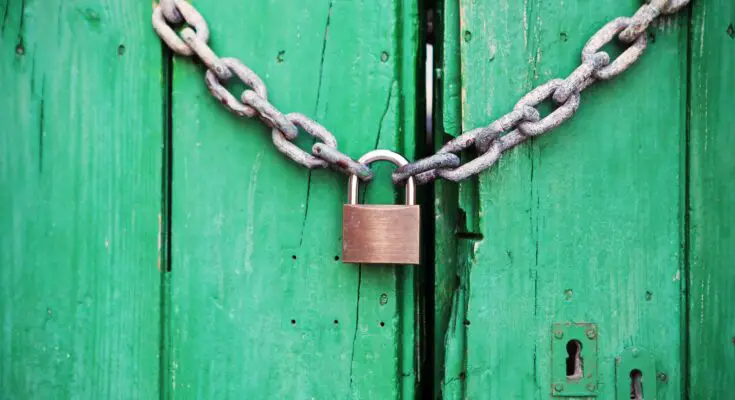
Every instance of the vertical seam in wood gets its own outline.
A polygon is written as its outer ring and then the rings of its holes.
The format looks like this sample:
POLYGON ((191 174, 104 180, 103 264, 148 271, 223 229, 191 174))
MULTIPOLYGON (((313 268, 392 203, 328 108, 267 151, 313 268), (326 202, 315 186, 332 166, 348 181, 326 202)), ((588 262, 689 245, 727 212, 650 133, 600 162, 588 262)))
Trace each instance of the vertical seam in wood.
MULTIPOLYGON (((434 291, 436 281, 435 272, 435 253, 434 249, 436 241, 434 225, 436 214, 434 184, 420 189, 419 194, 420 203, 424 211, 421 216, 422 240, 425 244, 421 250, 423 263, 421 269, 417 271, 415 290, 415 317, 414 322, 418 327, 417 360, 416 364, 417 372, 416 382, 417 382, 416 398, 436 398, 438 393, 434 393, 435 381, 435 357, 433 353, 435 333, 435 317, 436 307, 434 291)), ((428 101, 434 102, 435 98, 428 98, 426 79, 433 79, 433 67, 428 78, 426 67, 429 62, 427 46, 432 43, 435 54, 438 40, 431 43, 428 26, 428 17, 429 9, 433 9, 434 21, 434 38, 436 38, 437 12, 439 1, 419 0, 418 5, 419 12, 418 17, 419 34, 415 92, 416 106, 416 136, 415 149, 416 159, 432 152, 433 128, 437 125, 428 123, 429 114, 426 106, 428 101)), ((433 58, 430 65, 435 68, 436 64, 433 58)), ((437 110, 436 104, 432 104, 432 110, 437 110)), ((433 94, 438 92, 435 84, 433 94)))
POLYGON ((685 93, 684 98, 685 115, 684 136, 682 143, 683 157, 681 169, 683 173, 680 179, 682 197, 680 215, 680 226, 682 251, 680 265, 683 277, 680 281, 681 289, 681 322, 680 331, 681 337, 680 342, 682 358, 680 364, 683 372, 682 377, 683 399, 690 399, 690 381, 691 367, 689 362, 691 355, 689 339, 690 335, 690 319, 689 308, 690 291, 691 241, 690 234, 691 230, 690 219, 691 144, 691 110, 693 73, 692 58, 694 34, 692 21, 694 14, 693 9, 696 5, 692 5, 686 12, 687 27, 685 44, 687 57, 685 62, 686 72, 686 78, 684 88, 685 93))
POLYGON ((162 45, 162 111, 163 115, 162 136, 162 150, 161 215, 160 250, 160 311, 160 334, 159 395, 160 399, 167 399, 172 397, 170 391, 170 375, 171 343, 169 333, 170 326, 169 322, 170 292, 170 281, 172 246, 171 240, 172 232, 172 180, 173 146, 172 94, 173 78, 173 54, 162 45))
MULTIPOLYGON (((538 322, 538 302, 539 290, 538 285, 539 251, 540 247, 539 238, 539 226, 540 198, 539 189, 536 178, 536 169, 540 161, 540 147, 534 139, 527 151, 530 166, 529 177, 529 204, 531 211, 529 215, 529 223, 533 230, 534 256, 534 264, 531 272, 533 279, 534 296, 533 309, 533 320, 538 322)), ((525 40, 526 46, 525 51, 529 60, 529 67, 526 81, 529 89, 537 85, 539 77, 538 66, 541 44, 540 34, 537 23, 532 23, 536 21, 539 6, 537 1, 524 1, 525 28, 525 40)), ((542 386, 538 379, 538 368, 537 345, 534 345, 532 361, 533 381, 536 396, 540 395, 542 386)))
MULTIPOLYGON (((319 74, 317 80, 317 90, 314 108, 314 115, 317 117, 319 109, 321 95, 324 65, 328 37, 329 27, 331 23, 331 17, 333 5, 333 0, 329 0, 328 4, 328 8, 324 31, 322 47, 320 54, 319 74)), ((310 200, 311 181, 313 170, 309 169, 307 173, 307 183, 304 214, 302 221, 299 243, 299 248, 300 250, 303 243, 303 237, 309 210, 310 200)), ((316 141, 312 138, 309 148, 316 141)))
POLYGON ((44 138, 44 132, 45 128, 44 124, 45 112, 45 75, 42 80, 42 84, 40 104, 39 119, 38 146, 38 167, 39 179, 43 172, 44 138))
POLYGON ((350 381, 350 390, 354 396, 355 394, 353 391, 354 382, 353 375, 354 362, 355 350, 357 335, 359 330, 359 321, 360 299, 361 284, 362 282, 361 278, 362 276, 362 267, 361 263, 358 267, 358 280, 356 299, 355 322, 355 326, 352 343, 351 354, 350 369, 349 373, 350 381))
POLYGON ((4 10, 3 14, 2 23, 0 27, 0 35, 4 34, 5 27, 7 22, 8 16, 9 15, 10 1, 8 1, 10 0, 6 1, 4 10))
MULTIPOLYGON (((378 147, 384 129, 383 124, 388 113, 393 109, 397 119, 395 141, 395 149, 403 154, 412 155, 415 159, 423 155, 426 147, 426 136, 423 122, 426 117, 426 113, 423 92, 426 38, 425 31, 425 8, 422 0, 397 0, 394 4, 396 19, 394 53, 399 56, 394 59, 394 79, 391 83, 384 111, 380 119, 376 143, 378 147), (407 97, 408 101, 399 101, 403 97, 407 97)), ((405 270, 396 274, 396 292, 398 296, 398 311, 401 316, 398 323, 399 345, 401 349, 398 353, 397 373, 400 397, 421 398, 425 386, 422 382, 424 350, 423 300, 423 274, 417 270, 405 270), (413 312, 407 309, 409 295, 413 312)), ((425 205, 427 187, 419 191, 420 204, 425 205)))
MULTIPOLYGON (((18 34, 18 39, 16 47, 16 52, 23 51, 24 27, 24 18, 25 14, 26 0, 21 0, 21 7, 19 27, 18 34)), ((9 5, 6 8, 6 16, 7 14, 7 8, 9 5)), ((3 28, 4 30, 4 23, 3 28)))
POLYGON ((328 34, 329 28, 331 21, 331 16, 333 5, 333 0, 330 0, 328 4, 328 9, 324 32, 322 47, 320 56, 319 73, 317 84, 317 92, 314 113, 315 116, 318 115, 318 110, 320 99, 322 83, 323 71, 328 34))

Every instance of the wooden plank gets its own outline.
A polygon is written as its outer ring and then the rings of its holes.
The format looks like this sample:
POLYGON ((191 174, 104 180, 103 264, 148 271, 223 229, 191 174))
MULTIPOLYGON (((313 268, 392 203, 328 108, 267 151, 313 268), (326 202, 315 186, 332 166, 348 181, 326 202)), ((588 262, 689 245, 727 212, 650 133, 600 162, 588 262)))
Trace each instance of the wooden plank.
MULTIPOLYGON (((173 92, 173 243, 170 303, 171 362, 170 383, 173 396, 225 398, 414 398, 416 381, 414 268, 344 266, 341 261, 341 207, 346 195, 346 178, 330 170, 308 171, 281 155, 271 143, 270 132, 257 120, 242 120, 227 113, 205 88, 202 68, 186 59, 175 58, 173 92)), ((389 148, 413 158, 418 40, 416 1, 400 0, 376 3, 283 0, 256 3, 229 0, 194 2, 210 24, 213 48, 219 55, 239 57, 263 78, 268 86, 269 101, 286 112, 300 111, 322 123, 336 134, 340 150, 355 158, 374 148, 389 148)), ((369 202, 391 202, 395 200, 387 166, 378 166, 378 176, 366 189, 369 202)), ((312 141, 302 134, 296 143, 308 150, 312 141)))
POLYGON ((735 61, 735 4, 730 1, 695 2, 694 9, 691 54, 691 67, 689 203, 690 208, 689 239, 690 254, 689 333, 690 378, 689 399, 718 399, 730 397, 735 383, 735 370, 731 367, 735 362, 735 315, 732 295, 735 291, 735 273, 733 269, 735 233, 732 228, 735 224, 735 189, 731 183, 735 168, 735 160, 729 153, 735 146, 735 118, 731 96, 735 83, 733 68, 735 61))
POLYGON ((160 274, 157 267, 161 201, 162 94, 160 44, 150 28, 150 3, 127 1, 5 1, 0 2, 0 87, 4 88, 0 103, 0 279, 2 333, 0 337, 0 398, 157 398, 159 391, 160 274))
MULTIPOLYGON (((432 397, 436 398, 441 391, 442 379, 445 373, 452 376, 459 376, 462 366, 445 364, 446 353, 453 349, 444 349, 448 331, 455 332, 457 317, 452 312, 458 283, 457 242, 455 227, 457 223, 457 194, 455 185, 439 180, 434 185, 435 208, 434 229, 435 248, 434 253, 434 278, 433 297, 434 315, 431 340, 433 358, 428 361, 432 363, 433 374, 432 397)), ((459 25, 459 3, 455 1, 436 1, 437 18, 434 27, 436 32, 435 55, 435 64, 440 67, 435 79, 436 93, 433 101, 441 107, 432 107, 435 112, 433 116, 435 137, 434 146, 436 151, 447 141, 461 132, 461 91, 459 25)), ((462 347, 464 343, 453 340, 454 348, 462 347)), ((449 355, 450 359, 456 359, 455 355, 449 355)))
MULTIPOLYGON (((455 235, 456 241, 437 241, 437 254, 457 252, 458 273, 445 342, 446 360, 442 376, 444 398, 548 398, 551 391, 551 325, 555 322, 593 322, 599 326, 599 398, 614 398, 615 357, 627 347, 637 345, 654 353, 659 371, 667 376, 659 383, 659 399, 681 398, 683 383, 680 340, 683 202, 687 40, 686 15, 662 19, 651 31, 655 37, 642 60, 622 77, 586 90, 576 117, 552 133, 524 145, 508 154, 493 170, 458 186, 456 211, 440 206, 437 211, 445 220, 437 225, 437 237, 455 235)), ((580 51, 589 37, 613 17, 633 14, 640 1, 594 2, 466 0, 460 2, 460 29, 461 53, 463 130, 485 125, 510 110, 521 95, 549 79, 566 76, 580 63, 580 51)), ((438 257, 437 272, 452 269, 441 265, 454 260, 438 257)))

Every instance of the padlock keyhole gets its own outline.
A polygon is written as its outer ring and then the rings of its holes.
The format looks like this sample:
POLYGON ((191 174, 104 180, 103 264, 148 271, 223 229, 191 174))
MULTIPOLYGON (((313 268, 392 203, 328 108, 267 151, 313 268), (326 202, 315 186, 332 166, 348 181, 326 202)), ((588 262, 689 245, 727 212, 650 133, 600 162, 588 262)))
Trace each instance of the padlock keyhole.
POLYGON ((568 380, 580 380, 583 376, 583 360, 581 355, 582 345, 580 341, 576 340, 570 340, 566 346, 568 356, 566 359, 566 375, 568 380))
POLYGON ((630 389, 630 400, 643 400, 643 391, 642 376, 642 372, 637 369, 633 369, 630 373, 631 386, 630 389))

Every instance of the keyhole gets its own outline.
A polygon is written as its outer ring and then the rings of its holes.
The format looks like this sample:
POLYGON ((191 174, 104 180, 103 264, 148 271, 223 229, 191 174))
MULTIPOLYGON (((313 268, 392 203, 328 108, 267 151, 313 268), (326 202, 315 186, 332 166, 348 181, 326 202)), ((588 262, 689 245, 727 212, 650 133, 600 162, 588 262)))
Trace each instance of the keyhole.
POLYGON ((642 376, 642 372, 637 369, 633 369, 630 373, 631 384, 630 395, 630 400, 643 400, 643 391, 642 376))
POLYGON ((566 348, 569 356, 566 359, 566 374, 568 380, 580 380, 583 376, 583 360, 581 356, 582 345, 580 341, 576 340, 571 340, 567 343, 566 348))

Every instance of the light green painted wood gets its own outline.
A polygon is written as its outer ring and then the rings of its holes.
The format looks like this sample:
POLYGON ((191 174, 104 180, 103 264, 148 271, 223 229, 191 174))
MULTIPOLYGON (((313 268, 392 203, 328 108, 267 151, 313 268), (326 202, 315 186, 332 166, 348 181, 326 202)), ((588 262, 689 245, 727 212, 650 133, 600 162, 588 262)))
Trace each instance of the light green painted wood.
POLYGON ((689 176, 690 209, 689 238, 690 249, 689 358, 691 375, 689 395, 690 399, 721 399, 731 397, 735 383, 735 313, 733 295, 735 291, 735 270, 732 265, 735 260, 735 188, 731 182, 735 171, 735 159, 730 152, 735 146, 735 117, 732 94, 735 87, 735 4, 731 1, 696 2, 693 14, 691 69, 690 171, 689 176))
MULTIPOLYGON (((599 398, 614 398, 614 358, 630 345, 643 346, 655 354, 658 371, 667 375, 659 384, 659 400, 683 397, 682 339, 683 218, 687 61, 687 14, 664 19, 651 30, 655 36, 644 58, 623 76, 585 91, 577 117, 560 128, 511 152, 491 171, 458 186, 442 184, 443 192, 458 191, 455 209, 450 196, 437 203, 437 273, 453 270, 445 266, 457 253, 457 273, 445 338, 446 365, 438 367, 444 398, 550 398, 551 326, 554 322, 593 322, 599 327, 599 398)), ((459 2, 460 35, 445 39, 461 41, 462 129, 484 125, 508 111, 523 93, 551 78, 564 77, 580 62, 580 51, 587 38, 613 17, 632 14, 640 4, 636 1, 581 2, 488 0, 459 2)), ((448 298, 447 285, 437 286, 436 299, 448 298)))
POLYGON ((0 399, 127 398, 157 398, 159 385, 160 274, 157 266, 161 200, 162 98, 160 44, 148 28, 151 3, 126 1, 1 0, 0 5, 0 141, 0 337, 0 399))
MULTIPOLYGON (((169 295, 170 391, 175 398, 413 398, 417 381, 414 268, 379 267, 344 265, 338 258, 341 252, 341 207, 346 195, 346 178, 332 171, 308 171, 278 153, 270 141, 270 132, 257 120, 241 120, 227 113, 206 91, 202 68, 186 59, 175 57, 173 84, 173 127, 172 258, 169 295)), ((414 0, 398 0, 386 2, 292 1, 245 2, 231 0, 194 2, 210 24, 213 48, 219 55, 239 57, 263 78, 268 86, 269 100, 285 112, 301 111, 335 132, 341 150, 355 158, 374 148, 394 149, 413 159, 418 41, 417 6, 414 0)), ((395 198, 389 176, 391 168, 379 165, 377 178, 366 190, 370 202, 393 202, 395 198)), ((308 150, 312 142, 303 135, 296 143, 308 150)))

